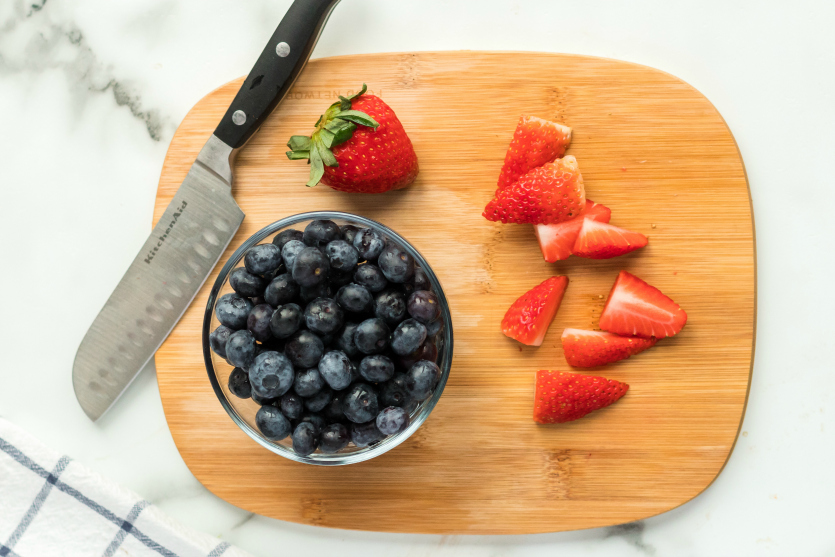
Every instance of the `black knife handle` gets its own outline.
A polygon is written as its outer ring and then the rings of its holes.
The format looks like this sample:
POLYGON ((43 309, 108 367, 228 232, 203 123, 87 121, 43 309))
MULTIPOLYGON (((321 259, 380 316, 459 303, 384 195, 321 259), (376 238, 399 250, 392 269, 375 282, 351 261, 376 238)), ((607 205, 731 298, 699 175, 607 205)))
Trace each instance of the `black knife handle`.
POLYGON ((287 93, 306 64, 328 18, 339 0, 295 0, 284 17, 267 45, 258 59, 214 133, 221 140, 232 148, 241 148, 255 132, 287 93))

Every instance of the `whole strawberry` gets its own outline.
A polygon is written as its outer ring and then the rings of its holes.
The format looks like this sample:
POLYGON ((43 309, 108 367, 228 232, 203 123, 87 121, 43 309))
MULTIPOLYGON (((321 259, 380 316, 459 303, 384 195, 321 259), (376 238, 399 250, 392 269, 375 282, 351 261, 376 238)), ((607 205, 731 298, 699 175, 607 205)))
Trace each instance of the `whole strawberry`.
POLYGON ((419 172, 418 160, 411 142, 398 118, 389 106, 378 97, 366 93, 367 89, 365 83, 360 92, 350 98, 340 97, 340 101, 330 106, 317 122, 315 130, 311 136, 293 136, 288 143, 290 150, 287 155, 291 160, 308 159, 311 166, 310 179, 306 186, 311 187, 321 182, 339 191, 358 193, 379 193, 403 188, 413 183, 419 172))

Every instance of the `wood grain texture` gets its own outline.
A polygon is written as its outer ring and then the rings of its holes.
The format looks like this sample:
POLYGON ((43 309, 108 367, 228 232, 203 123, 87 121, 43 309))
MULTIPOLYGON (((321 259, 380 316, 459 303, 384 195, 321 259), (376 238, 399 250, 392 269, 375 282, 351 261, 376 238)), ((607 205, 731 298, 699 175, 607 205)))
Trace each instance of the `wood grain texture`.
MULTIPOLYGON (((456 350, 446 392, 424 426, 400 447, 371 461, 346 467, 322 468, 290 462, 261 448, 234 425, 216 400, 202 364, 200 326, 213 274, 155 358, 160 391, 172 436, 190 470, 212 492, 243 509, 284 520, 332 527, 393 532, 512 534, 559 531, 624 523, 667 511, 697 496, 719 474, 735 443, 747 399, 755 335, 756 279, 753 221, 744 167, 731 133, 713 106, 691 86, 661 71, 613 60, 566 55, 518 53, 447 52, 353 56, 312 61, 295 88, 237 159, 235 196, 247 218, 222 260, 258 229, 285 216, 309 210, 332 209, 357 213, 384 223, 408 238, 435 268, 451 304, 456 350), (516 121, 522 112, 559 121, 575 129, 569 153, 578 158, 589 198, 612 208, 612 223, 650 236, 649 247, 624 257, 599 262, 574 258, 555 264, 544 263, 530 226, 489 223, 480 214, 491 195, 516 121), (594 328, 610 288, 620 269, 630 271, 674 298, 690 315, 684 331, 643 354, 602 369, 586 371, 630 383, 630 393, 615 405, 569 425, 537 426, 531 420, 535 369, 568 369, 558 338, 565 327, 594 328), (376 196, 346 195, 322 186, 306 189, 307 165, 285 159, 285 143, 292 134, 306 133, 335 96, 356 89, 363 81, 394 108, 413 140, 422 167, 418 181, 406 190, 376 196), (568 274, 571 284, 542 348, 523 347, 501 334, 499 325, 505 309, 523 292, 552 274, 568 274)), ((192 108, 173 138, 161 176, 155 214, 158 219, 239 86, 240 79, 211 93, 192 108)))

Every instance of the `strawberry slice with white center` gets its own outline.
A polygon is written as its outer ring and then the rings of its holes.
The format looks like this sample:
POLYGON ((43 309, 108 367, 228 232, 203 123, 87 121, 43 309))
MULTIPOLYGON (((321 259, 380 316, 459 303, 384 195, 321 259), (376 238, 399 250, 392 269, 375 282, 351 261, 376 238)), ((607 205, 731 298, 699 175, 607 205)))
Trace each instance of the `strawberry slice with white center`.
POLYGON ((571 366, 584 368, 604 365, 628 358, 645 350, 655 345, 658 340, 654 338, 646 339, 638 337, 628 337, 607 332, 583 330, 568 328, 563 331, 561 340, 566 360, 571 366))
POLYGON ((527 345, 541 346, 548 329, 558 310, 568 283, 568 276, 558 276, 549 278, 526 293, 514 302, 508 310, 502 321, 502 330, 505 335, 527 345))
POLYGON ((583 218, 588 218, 608 224, 611 214, 611 209, 587 199, 584 212, 578 217, 566 222, 554 224, 536 224, 534 230, 546 262, 554 262, 566 259, 570 256, 583 223, 583 218))
POLYGON ((594 219, 584 218, 583 222, 572 250, 573 254, 583 258, 596 259, 606 259, 623 255, 644 247, 648 244, 648 238, 642 234, 617 227, 594 219))
POLYGON ((655 337, 659 339, 675 335, 683 328, 687 321, 687 314, 671 299, 660 291, 639 278, 625 271, 621 271, 610 293, 600 317, 599 324, 601 329, 615 334, 648 338, 655 337))

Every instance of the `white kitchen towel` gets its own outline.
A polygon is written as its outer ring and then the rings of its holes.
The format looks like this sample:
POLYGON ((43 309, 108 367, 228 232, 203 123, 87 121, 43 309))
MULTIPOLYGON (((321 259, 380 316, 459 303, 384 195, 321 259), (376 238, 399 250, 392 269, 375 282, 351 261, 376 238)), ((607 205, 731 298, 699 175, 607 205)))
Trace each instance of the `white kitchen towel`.
POLYGON ((57 454, 10 422, 0 419, 0 557, 111 557, 120 556, 143 557, 249 557, 249 554, 211 536, 191 530, 179 524, 137 495, 64 456, 57 454))

